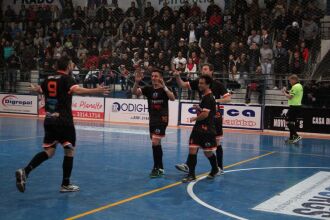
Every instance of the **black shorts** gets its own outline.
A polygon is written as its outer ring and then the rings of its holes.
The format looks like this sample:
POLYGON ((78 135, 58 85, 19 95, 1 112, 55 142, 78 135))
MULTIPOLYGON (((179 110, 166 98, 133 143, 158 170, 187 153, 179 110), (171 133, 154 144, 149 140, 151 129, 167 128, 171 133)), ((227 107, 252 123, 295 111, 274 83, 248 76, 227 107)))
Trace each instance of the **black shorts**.
POLYGON ((156 138, 160 139, 165 137, 167 125, 150 125, 149 128, 150 136, 151 140, 153 137, 156 138))
POLYGON ((59 143, 63 145, 63 147, 65 147, 71 144, 74 148, 75 147, 76 137, 75 129, 74 125, 62 126, 61 126, 54 124, 44 124, 44 128, 45 132, 44 141, 43 147, 49 147, 54 145, 55 144, 59 143))
POLYGON ((286 116, 286 121, 291 122, 296 122, 298 117, 300 116, 300 112, 301 108, 300 106, 290 106, 286 116))
POLYGON ((208 132, 201 132, 197 130, 193 129, 189 139, 189 146, 192 147, 200 147, 205 151, 211 151, 216 150, 217 147, 216 136, 214 133, 208 132))
POLYGON ((219 138, 223 136, 223 123, 222 116, 217 116, 214 118, 214 122, 216 131, 216 138, 219 138))

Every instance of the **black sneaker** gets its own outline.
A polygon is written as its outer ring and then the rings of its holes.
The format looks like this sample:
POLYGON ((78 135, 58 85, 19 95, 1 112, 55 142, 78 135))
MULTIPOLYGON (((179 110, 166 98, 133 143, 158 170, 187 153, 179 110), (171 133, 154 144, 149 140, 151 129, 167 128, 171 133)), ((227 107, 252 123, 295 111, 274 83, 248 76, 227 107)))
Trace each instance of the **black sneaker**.
POLYGON ((196 177, 188 174, 185 178, 182 179, 182 182, 185 183, 192 182, 196 180, 196 177))
POLYGON ((20 192, 24 192, 25 190, 26 178, 26 174, 24 169, 19 169, 15 172, 16 178, 16 184, 17 188, 20 192))
POLYGON ((76 192, 80 190, 79 186, 71 184, 70 184, 66 186, 62 185, 60 189, 61 194, 62 193, 69 192, 76 192))
POLYGON ((208 179, 214 179, 218 174, 219 172, 220 174, 220 170, 218 167, 218 169, 213 171, 213 169, 207 176, 208 179))
POLYGON ((158 178, 163 177, 165 172, 164 169, 157 168, 153 168, 149 176, 151 178, 158 178))
POLYGON ((188 165, 183 163, 184 164, 176 164, 175 167, 177 170, 187 173, 189 173, 189 169, 188 165))

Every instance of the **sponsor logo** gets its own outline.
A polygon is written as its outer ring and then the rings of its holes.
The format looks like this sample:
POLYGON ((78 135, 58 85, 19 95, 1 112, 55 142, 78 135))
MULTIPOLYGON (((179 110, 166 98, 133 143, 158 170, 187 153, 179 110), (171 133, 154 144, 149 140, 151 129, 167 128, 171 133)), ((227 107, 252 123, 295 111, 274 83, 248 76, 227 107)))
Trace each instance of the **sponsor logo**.
POLYGON ((248 109, 244 110, 241 112, 235 109, 229 109, 227 112, 228 115, 234 117, 241 115, 242 115, 246 117, 256 117, 256 115, 255 111, 248 109))
POLYGON ((114 102, 112 105, 112 112, 122 112, 120 111, 127 112, 148 112, 148 108, 147 105, 143 104, 138 104, 126 103, 122 103, 114 102))
MULTIPOLYGON (((248 109, 241 111, 240 111, 236 109, 230 109, 226 111, 227 115, 231 116, 232 117, 236 117, 242 115, 246 117, 256 117, 256 112, 254 110, 248 109)), ((197 114, 198 110, 194 107, 192 107, 188 109, 188 112, 192 114, 197 114)), ((225 110, 224 110, 223 106, 222 108, 219 108, 218 111, 222 115, 224 115, 225 110)))
POLYGON ((312 120, 312 124, 317 125, 330 125, 330 118, 322 117, 313 117, 312 120))
POLYGON ((2 105, 7 107, 10 106, 18 106, 27 107, 31 107, 33 103, 33 101, 21 100, 16 96, 12 95, 7 95, 9 96, 5 96, 2 100, 2 105))
MULTIPOLYGON (((284 128, 288 130, 286 119, 289 109, 285 108, 286 109, 283 109, 280 115, 281 116, 274 117, 273 120, 273 127, 278 128, 284 128)), ((304 125, 304 123, 303 119, 299 119, 298 117, 296 124, 297 122, 296 126, 300 129, 303 129, 304 125)))
POLYGON ((296 216, 312 218, 317 219, 330 219, 330 172, 321 171, 295 185, 290 188, 253 208, 255 210, 265 211, 267 212, 278 213, 296 216))

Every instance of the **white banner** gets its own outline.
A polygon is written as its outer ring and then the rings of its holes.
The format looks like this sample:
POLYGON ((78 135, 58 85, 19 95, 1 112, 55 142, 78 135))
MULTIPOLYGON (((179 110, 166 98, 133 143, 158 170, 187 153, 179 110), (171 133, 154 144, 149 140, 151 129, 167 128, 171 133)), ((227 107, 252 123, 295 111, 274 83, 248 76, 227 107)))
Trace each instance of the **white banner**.
POLYGON ((42 6, 40 7, 49 6, 47 7, 55 6, 55 5, 59 7, 59 9, 61 9, 61 5, 59 1, 60 0, 3 0, 2 3, 2 8, 5 9, 6 9, 8 5, 18 14, 23 4, 27 8, 31 7, 29 6, 36 7, 42 6))
POLYGON ((37 96, 25 95, 5 94, 0 94, 0 102, 1 100, 0 107, 0 112, 12 113, 27 114, 38 114, 38 100, 37 96))
MULTIPOLYGON (((233 105, 220 105, 220 112, 223 116, 223 128, 235 128, 254 129, 261 130, 261 122, 262 116, 261 111, 261 107, 257 106, 233 105)), ((189 119, 196 116, 196 112, 192 106, 197 102, 181 102, 180 105, 180 111, 181 111, 179 123, 181 125, 192 125, 195 123, 189 123, 189 119)))
MULTIPOLYGON (((147 100, 141 99, 117 99, 107 98, 105 102, 105 121, 125 123, 131 123, 148 124, 149 120, 148 105, 147 100)), ((178 101, 169 101, 169 126, 177 126, 178 118, 178 105, 179 107, 178 101)))
MULTIPOLYGON (((73 96, 72 101, 72 113, 73 117, 77 118, 86 119, 99 119, 103 120, 104 118, 104 109, 105 111, 104 102, 104 98, 100 97, 89 97, 77 96, 73 96)), ((39 97, 39 116, 44 116, 45 114, 45 108, 44 97, 42 96, 43 97, 39 97)))
POLYGON ((297 184, 288 189, 283 192, 277 193, 277 195, 262 203, 253 208, 253 210, 263 211, 267 212, 283 214, 294 216, 304 217, 318 219, 330 219, 330 172, 320 171, 312 176, 297 184))
POLYGON ((104 119, 104 109, 105 111, 104 102, 104 98, 100 97, 89 97, 77 96, 73 96, 72 105, 72 113, 74 117, 78 118, 99 119, 104 119))

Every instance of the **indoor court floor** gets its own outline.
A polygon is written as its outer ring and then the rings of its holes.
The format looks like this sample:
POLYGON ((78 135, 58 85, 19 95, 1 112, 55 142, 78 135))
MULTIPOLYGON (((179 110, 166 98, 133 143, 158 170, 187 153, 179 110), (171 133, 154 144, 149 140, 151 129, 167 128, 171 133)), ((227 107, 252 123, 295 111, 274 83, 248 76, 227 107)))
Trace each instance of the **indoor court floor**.
MULTIPOLYGON (((205 220, 220 219, 289 219, 330 219, 330 139, 322 138, 303 138, 298 145, 285 145, 284 140, 288 137, 267 135, 254 132, 249 134, 241 132, 226 132, 223 140, 224 154, 225 174, 213 180, 204 179, 204 175, 195 182, 187 184, 180 183, 184 175, 174 168, 175 163, 185 162, 188 151, 189 128, 168 128, 166 137, 162 143, 164 153, 165 177, 158 179, 150 179, 149 174, 152 167, 152 153, 147 126, 133 126, 91 122, 76 122, 77 149, 71 181, 80 186, 81 191, 76 193, 59 193, 62 176, 62 167, 63 151, 59 145, 55 156, 33 171, 28 178, 25 193, 18 192, 15 185, 15 170, 25 166, 36 153, 40 151, 43 138, 43 120, 32 118, 20 118, 0 117, 0 220, 87 219, 132 219, 136 220, 145 219, 160 220, 177 219, 201 219, 205 220)), ((196 172, 203 175, 211 169, 208 161, 200 151, 196 172)))

